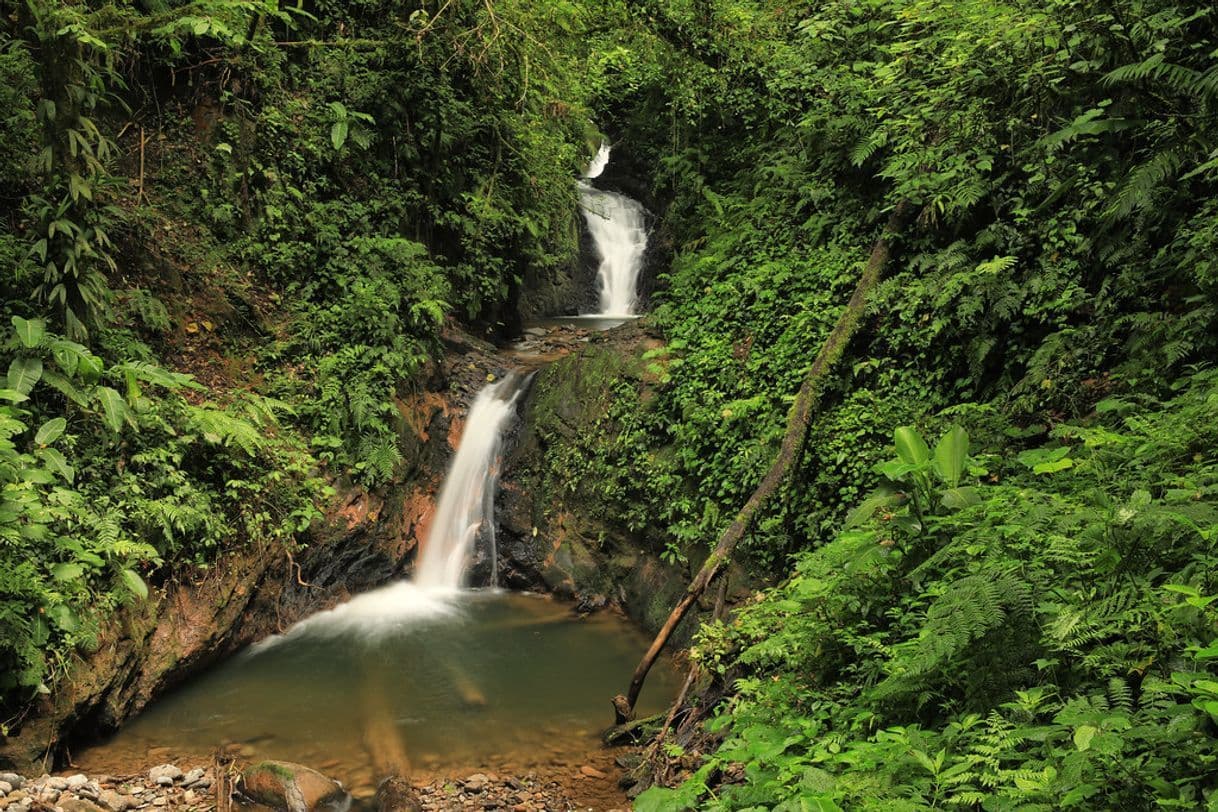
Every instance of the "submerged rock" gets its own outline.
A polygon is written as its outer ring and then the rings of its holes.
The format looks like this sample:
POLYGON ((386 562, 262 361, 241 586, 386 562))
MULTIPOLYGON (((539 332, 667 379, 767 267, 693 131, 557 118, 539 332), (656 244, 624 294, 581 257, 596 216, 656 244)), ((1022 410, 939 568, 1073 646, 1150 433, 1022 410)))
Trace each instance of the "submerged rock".
POLYGON ((262 761, 248 768, 243 772, 237 788, 240 793, 251 800, 269 807, 286 812, 314 812, 318 810, 345 811, 351 805, 351 796, 339 783, 316 771, 303 765, 279 761, 262 761))

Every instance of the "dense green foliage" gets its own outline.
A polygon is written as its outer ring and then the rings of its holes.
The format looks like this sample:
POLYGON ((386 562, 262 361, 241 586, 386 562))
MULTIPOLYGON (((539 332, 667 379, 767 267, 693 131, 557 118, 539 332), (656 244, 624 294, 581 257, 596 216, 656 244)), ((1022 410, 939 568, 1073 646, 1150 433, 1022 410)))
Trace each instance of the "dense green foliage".
POLYGON ((15 710, 49 684, 75 647, 90 645, 109 611, 237 544, 300 544, 333 483, 390 484, 401 469, 399 400, 438 355, 447 321, 490 335, 511 335, 522 285, 569 269, 579 250, 574 177, 602 127, 619 145, 614 159, 645 180, 663 257, 651 325, 665 341, 643 359, 646 380, 615 383, 597 432, 548 438, 547 480, 558 496, 593 504, 674 561, 697 560, 756 486, 778 447, 791 399, 855 283, 888 212, 906 201, 918 214, 901 232, 864 324, 826 388, 798 466, 741 547, 753 571, 778 583, 724 623, 703 628, 694 655, 720 702, 705 733, 669 747, 688 780, 641 796, 640 808, 1196 808, 1214 804, 1218 702, 1215 532, 1218 257, 1218 21, 1210 8, 1165 0, 1118 0, 1112 3, 907 0, 585 2, 196 0, 188 3, 24 0, 4 4, 0 67, 0 309, 0 705, 15 710))
POLYGON ((655 358, 667 381, 644 401, 623 399, 592 457, 619 485, 608 490, 640 527, 659 518, 672 556, 711 542, 759 481, 775 452, 792 394, 852 287, 887 211, 909 200, 920 212, 902 236, 865 336, 855 341, 813 425, 800 469, 745 543, 754 565, 783 574, 794 551, 795 573, 726 626, 705 629, 698 650, 703 666, 731 696, 711 726, 723 743, 684 786, 641 797, 642 808, 898 808, 954 805, 999 808, 1205 806, 1214 790, 1213 617, 1213 413, 1216 291, 1212 257, 1218 233, 1218 31, 1211 11, 1169 2, 1021 4, 916 0, 779 5, 728 1, 641 4, 627 45, 614 52, 599 107, 656 176, 653 192, 676 253, 655 318, 671 343, 655 358), (890 463, 894 427, 912 425, 937 436, 955 422, 971 433, 974 458, 960 468, 960 432, 944 458, 926 459, 914 429, 897 431, 898 461, 890 463))
POLYGON ((571 264, 577 250, 574 177, 594 135, 575 71, 584 17, 576 6, 555 6, 539 14, 527 4, 374 2, 295 4, 250 0, 131 3, 97 0, 18 0, 0 5, 0 183, 0 318, 5 333, 0 356, 0 487, 0 724, 59 676, 74 648, 91 646, 114 606, 243 544, 297 545, 324 509, 333 481, 379 486, 402 472, 397 401, 440 352, 439 332, 450 316, 490 333, 512 329, 521 276, 545 279, 571 264))

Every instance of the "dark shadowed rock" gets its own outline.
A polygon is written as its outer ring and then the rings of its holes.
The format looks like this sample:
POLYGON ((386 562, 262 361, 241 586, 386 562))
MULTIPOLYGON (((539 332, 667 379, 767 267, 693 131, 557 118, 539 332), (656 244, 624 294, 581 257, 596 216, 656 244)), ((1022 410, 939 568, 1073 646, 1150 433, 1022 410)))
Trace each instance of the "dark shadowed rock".
POLYGON ((382 782, 377 791, 375 798, 377 812, 421 812, 422 808, 414 789, 405 779, 398 776, 391 776, 382 782))

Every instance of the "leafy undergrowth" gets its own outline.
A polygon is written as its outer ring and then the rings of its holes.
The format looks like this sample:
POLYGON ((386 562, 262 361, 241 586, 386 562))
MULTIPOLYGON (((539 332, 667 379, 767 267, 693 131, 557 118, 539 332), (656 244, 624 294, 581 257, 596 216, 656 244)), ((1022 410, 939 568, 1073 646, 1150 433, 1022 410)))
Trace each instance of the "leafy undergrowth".
POLYGON ((1028 447, 1017 441, 967 455, 968 437, 960 426, 949 428, 932 453, 913 429, 897 430, 896 458, 876 468, 886 485, 858 505, 843 530, 820 548, 797 556, 793 575, 724 625, 704 627, 694 653, 708 672, 732 685, 735 694, 708 725, 725 738, 704 764, 677 789, 653 789, 640 798, 636 809, 904 809, 980 807, 988 809, 1203 808, 1212 796, 1218 753, 1218 557, 1215 553, 1218 427, 1218 374, 1211 370, 1182 378, 1167 399, 1113 398, 1101 401, 1093 418, 1054 426, 1049 443, 1028 447))
MULTIPOLYGON (((207 390, 187 374, 171 372, 146 359, 109 362, 81 344, 50 332, 44 320, 13 317, 1 351, 10 360, 0 393, 0 637, 0 695, 47 690, 63 672, 74 648, 94 645, 101 621, 122 601, 148 598, 148 573, 165 578, 161 564, 207 566, 222 548, 244 541, 289 544, 320 515, 319 505, 329 488, 319 476, 317 462, 299 435, 281 427, 282 405, 251 392, 230 392, 223 405, 206 399, 207 390)), ((113 352, 113 341, 131 345, 130 334, 100 335, 97 343, 113 352)))

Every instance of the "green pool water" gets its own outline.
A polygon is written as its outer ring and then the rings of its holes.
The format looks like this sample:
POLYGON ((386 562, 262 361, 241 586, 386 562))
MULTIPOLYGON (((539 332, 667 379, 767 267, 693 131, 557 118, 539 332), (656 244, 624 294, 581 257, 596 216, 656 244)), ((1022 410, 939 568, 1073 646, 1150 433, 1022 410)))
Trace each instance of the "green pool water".
MULTIPOLYGON (((296 761, 323 769, 354 788, 374 782, 377 763, 405 759, 413 772, 473 768, 509 770, 554 763, 597 746, 598 733, 612 722, 611 696, 623 691, 649 639, 626 620, 606 612, 579 619, 566 604, 523 594, 469 591, 438 595, 401 582, 360 597, 332 611, 313 616, 283 635, 259 644, 164 696, 109 740, 77 756, 78 765, 103 769, 144 762, 207 759, 221 745, 236 746, 245 758, 272 758, 296 761)), ((658 712, 675 693, 676 675, 667 665, 654 669, 639 706, 640 713, 658 712)))

